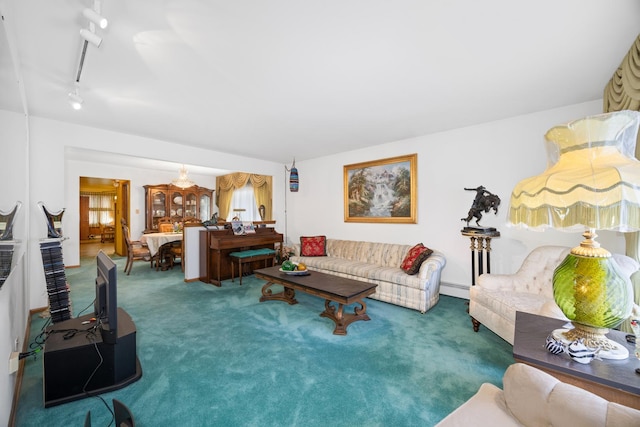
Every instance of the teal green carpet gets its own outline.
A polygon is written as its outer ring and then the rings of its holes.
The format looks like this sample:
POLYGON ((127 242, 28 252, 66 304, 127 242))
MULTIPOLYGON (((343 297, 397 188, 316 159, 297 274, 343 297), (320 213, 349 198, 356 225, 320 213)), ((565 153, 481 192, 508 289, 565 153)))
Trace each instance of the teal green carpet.
MULTIPOLYGON (((324 308, 324 300, 297 292, 299 304, 291 306, 279 301, 259 302, 263 282, 251 276, 245 277, 241 286, 228 280, 219 288, 199 282, 184 283, 180 268, 165 272, 152 270, 147 263, 136 262, 130 277, 123 274, 124 258, 115 258, 118 265, 118 304, 130 314, 137 326, 137 346, 143 374, 140 380, 122 389, 101 395, 108 402, 115 398, 127 404, 140 426, 432 426, 474 394, 484 381, 499 385, 506 367, 513 362, 511 346, 483 327, 479 333, 474 333, 466 309, 465 300, 442 296, 439 303, 426 314, 368 299, 369 322, 359 321, 349 326, 347 336, 333 336, 333 322, 318 315, 324 308)), ((92 397, 44 409, 42 388, 42 356, 27 358, 16 419, 16 426, 82 426, 87 411, 91 410, 93 426, 108 426, 112 416, 100 398, 92 397)), ((75 315, 93 302, 94 293, 95 259, 83 259, 81 268, 66 269, 75 315)), ((32 339, 38 334, 45 321, 35 314, 31 328, 32 339)))

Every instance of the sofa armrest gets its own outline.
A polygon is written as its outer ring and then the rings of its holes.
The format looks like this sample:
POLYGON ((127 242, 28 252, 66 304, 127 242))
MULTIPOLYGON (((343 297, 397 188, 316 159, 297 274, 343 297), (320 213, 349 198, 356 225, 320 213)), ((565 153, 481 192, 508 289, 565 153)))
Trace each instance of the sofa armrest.
POLYGON ((286 246, 294 250, 293 256, 300 256, 300 244, 298 243, 296 243, 290 246, 286 246))
POLYGON ((500 426, 522 426, 512 415, 505 403, 503 391, 494 385, 489 383, 483 383, 476 394, 437 424, 436 427, 465 427, 479 425, 481 420, 485 425, 500 426))
POLYGON ((430 279, 435 274, 437 275, 436 280, 439 282, 441 271, 446 264, 446 260, 443 253, 435 251, 421 264, 418 274, 419 279, 430 279))

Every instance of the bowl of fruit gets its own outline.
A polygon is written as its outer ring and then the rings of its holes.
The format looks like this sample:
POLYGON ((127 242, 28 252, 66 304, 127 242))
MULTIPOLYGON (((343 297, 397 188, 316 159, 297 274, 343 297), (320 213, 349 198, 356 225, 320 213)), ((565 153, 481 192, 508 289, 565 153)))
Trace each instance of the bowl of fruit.
POLYGON ((291 275, 309 275, 310 273, 304 263, 295 263, 289 260, 285 260, 282 264, 279 271, 286 274, 291 275))

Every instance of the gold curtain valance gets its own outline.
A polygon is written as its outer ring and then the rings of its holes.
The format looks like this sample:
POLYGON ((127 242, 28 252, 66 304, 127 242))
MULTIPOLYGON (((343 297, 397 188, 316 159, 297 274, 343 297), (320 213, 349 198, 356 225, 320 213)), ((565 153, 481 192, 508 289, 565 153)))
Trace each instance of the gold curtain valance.
POLYGON ((231 174, 216 177, 218 190, 227 191, 234 189, 242 188, 250 181, 253 187, 260 187, 267 184, 271 177, 263 175, 236 172, 231 174))

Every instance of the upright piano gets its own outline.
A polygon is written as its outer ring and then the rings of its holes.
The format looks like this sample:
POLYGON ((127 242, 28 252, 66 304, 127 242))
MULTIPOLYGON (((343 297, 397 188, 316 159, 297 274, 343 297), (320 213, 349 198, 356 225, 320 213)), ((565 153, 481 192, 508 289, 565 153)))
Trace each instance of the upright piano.
MULTIPOLYGON (((276 232, 274 228, 268 227, 260 227, 255 229, 255 233, 239 235, 235 235, 231 229, 211 230, 200 230, 200 281, 218 286, 221 286, 221 281, 232 277, 231 262, 229 256, 231 252, 263 248, 282 250, 283 235, 276 232), (280 244, 276 249, 276 243, 280 244)), ((251 269, 257 268, 261 268, 261 266, 252 266, 251 269)))

